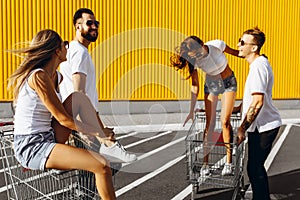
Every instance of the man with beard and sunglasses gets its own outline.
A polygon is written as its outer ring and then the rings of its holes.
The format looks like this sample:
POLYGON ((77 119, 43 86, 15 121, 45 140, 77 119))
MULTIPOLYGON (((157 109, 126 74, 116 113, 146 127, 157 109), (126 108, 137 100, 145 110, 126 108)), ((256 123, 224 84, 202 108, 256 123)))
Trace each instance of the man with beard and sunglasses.
MULTIPOLYGON (((88 47, 91 43, 96 41, 98 36, 99 21, 97 21, 92 11, 87 8, 80 8, 75 13, 73 17, 73 22, 76 33, 75 38, 70 42, 67 54, 67 61, 60 64, 60 71, 64 77, 60 86, 60 90, 63 100, 71 93, 75 91, 81 92, 87 95, 94 106, 95 109, 98 113, 98 98, 96 86, 96 82, 95 67, 91 57, 88 51, 88 47)), ((95 147, 100 154, 106 157, 109 161, 117 163, 126 162, 132 162, 137 159, 136 155, 127 152, 121 144, 115 139, 113 129, 109 128, 105 128, 99 116, 98 117, 98 121, 101 127, 102 127, 107 138, 100 141, 95 140, 95 138, 84 138, 88 143, 95 147), (101 145, 99 150, 99 141, 101 145)))

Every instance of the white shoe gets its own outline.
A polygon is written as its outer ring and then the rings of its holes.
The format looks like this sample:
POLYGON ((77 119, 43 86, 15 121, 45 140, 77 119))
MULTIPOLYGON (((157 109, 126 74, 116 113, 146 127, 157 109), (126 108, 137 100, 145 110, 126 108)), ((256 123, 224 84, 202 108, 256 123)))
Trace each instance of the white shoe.
POLYGON ((221 173, 223 177, 224 176, 227 175, 231 175, 233 171, 232 168, 232 164, 230 163, 226 163, 224 166, 224 167, 221 173))
POLYGON ((236 146, 234 146, 232 151, 232 155, 236 155, 236 146))
POLYGON ((128 153, 124 147, 117 141, 116 140, 115 144, 109 147, 103 144, 101 146, 99 152, 102 155, 111 162, 132 162, 136 160, 137 160, 137 158, 135 154, 128 153))
POLYGON ((206 176, 210 174, 210 170, 208 165, 206 164, 205 164, 201 167, 200 171, 200 175, 202 176, 206 176))

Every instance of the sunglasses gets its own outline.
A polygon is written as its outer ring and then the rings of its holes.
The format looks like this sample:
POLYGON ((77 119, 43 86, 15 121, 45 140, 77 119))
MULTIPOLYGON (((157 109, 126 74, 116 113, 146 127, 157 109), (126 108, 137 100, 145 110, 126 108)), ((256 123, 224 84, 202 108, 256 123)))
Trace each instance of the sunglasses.
POLYGON ((68 50, 69 47, 69 41, 63 41, 64 45, 68 50))
POLYGON ((92 26, 94 24, 98 29, 99 25, 99 21, 93 20, 87 20, 86 23, 87 26, 92 26))
POLYGON ((240 38, 239 37, 239 42, 241 46, 248 45, 258 45, 254 43, 247 43, 243 40, 240 38))

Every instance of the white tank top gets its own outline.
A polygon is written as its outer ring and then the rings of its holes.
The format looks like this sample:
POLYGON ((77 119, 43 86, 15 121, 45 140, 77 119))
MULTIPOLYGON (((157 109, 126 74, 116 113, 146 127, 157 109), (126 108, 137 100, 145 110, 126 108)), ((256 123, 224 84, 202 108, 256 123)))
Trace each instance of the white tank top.
MULTIPOLYGON (((40 99, 37 93, 29 86, 28 81, 28 77, 21 88, 17 99, 16 108, 14 119, 14 135, 24 135, 33 134, 41 132, 45 132, 51 130, 52 115, 44 105, 40 99)), ((57 71, 58 77, 58 84, 61 79, 61 74, 57 71)), ((35 72, 43 70, 44 69, 36 69, 31 72, 31 74, 35 72)), ((60 94, 58 92, 57 94, 60 100, 61 100, 60 94)))
POLYGON ((220 40, 213 40, 206 43, 205 43, 208 47, 209 48, 209 52, 207 56, 203 58, 197 60, 195 66, 202 69, 207 75, 215 76, 221 74, 219 73, 223 72, 226 67, 228 62, 226 57, 223 53, 226 47, 226 45, 224 41, 220 40))

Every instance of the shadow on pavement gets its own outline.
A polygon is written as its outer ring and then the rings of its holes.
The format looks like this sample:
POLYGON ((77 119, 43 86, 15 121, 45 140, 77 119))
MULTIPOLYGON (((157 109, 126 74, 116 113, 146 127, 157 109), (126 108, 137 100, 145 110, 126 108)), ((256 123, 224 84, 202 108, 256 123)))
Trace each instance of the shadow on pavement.
MULTIPOLYGON (((200 191, 196 194, 195 195, 195 200, 231 200, 233 195, 233 189, 219 189, 215 188, 208 190, 200 191)), ((236 200, 240 200, 242 199, 239 193, 236 198, 236 200)), ((246 191, 249 186, 250 185, 245 185, 245 189, 246 191)))
POLYGON ((300 169, 296 169, 288 172, 272 176, 269 177, 269 182, 271 197, 272 200, 274 199, 279 200, 283 199, 286 200, 299 200, 300 198, 300 169))

